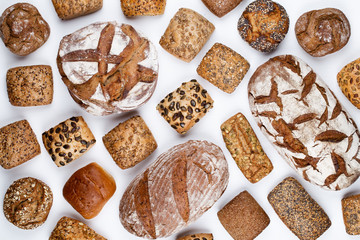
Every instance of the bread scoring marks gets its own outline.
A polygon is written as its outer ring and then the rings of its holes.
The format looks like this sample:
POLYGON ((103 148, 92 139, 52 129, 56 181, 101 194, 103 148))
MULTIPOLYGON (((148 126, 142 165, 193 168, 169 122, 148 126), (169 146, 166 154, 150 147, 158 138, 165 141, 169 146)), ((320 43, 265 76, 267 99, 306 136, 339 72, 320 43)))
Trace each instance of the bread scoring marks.
MULTIPOLYGON (((155 47, 145 37, 141 37, 130 25, 123 24, 119 25, 115 22, 108 22, 104 23, 95 23, 63 38, 60 44, 58 56, 58 66, 64 82, 72 93, 82 102, 86 105, 97 105, 104 110, 95 113, 95 115, 102 115, 106 113, 119 112, 132 110, 140 105, 150 98, 156 85, 158 68, 157 55, 155 47), (130 96, 135 93, 137 96, 130 96)), ((94 112, 95 107, 91 107, 88 111, 94 112)))
POLYGON ((331 91, 306 63, 294 56, 278 56, 270 60, 258 68, 249 82, 249 102, 253 114, 263 132, 276 147, 278 151, 289 163, 295 170, 307 180, 326 189, 337 190, 347 187, 357 179, 360 173, 359 148, 360 143, 358 130, 353 120, 348 115, 331 91))

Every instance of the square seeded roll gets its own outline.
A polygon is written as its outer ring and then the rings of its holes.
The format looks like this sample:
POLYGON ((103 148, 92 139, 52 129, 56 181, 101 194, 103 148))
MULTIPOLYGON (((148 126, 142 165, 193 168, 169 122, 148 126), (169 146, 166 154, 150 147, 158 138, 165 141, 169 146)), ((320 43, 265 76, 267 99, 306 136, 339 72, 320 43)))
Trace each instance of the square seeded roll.
POLYGON ((184 134, 200 120, 213 106, 213 100, 207 92, 196 80, 190 80, 192 81, 182 83, 182 85, 174 91, 170 93, 158 104, 156 108, 159 112, 170 125, 173 128, 180 134, 184 134))
POLYGON ((164 34, 161 38, 159 43, 163 48, 171 54, 186 62, 190 62, 200 51, 208 40, 215 29, 214 25, 201 15, 193 10, 185 8, 180 8, 173 18, 171 20, 164 34))
POLYGON ((306 191, 298 181, 292 177, 288 177, 280 183, 269 193, 268 200, 277 214, 286 226, 301 240, 310 240, 319 238, 331 225, 331 222, 324 210, 318 204, 306 191))
POLYGON ((255 238, 269 225, 270 221, 269 217, 261 207, 251 195, 247 191, 243 191, 227 204, 219 211, 217 215, 221 223, 231 236, 236 240, 251 240, 255 238))
POLYGON ((200 234, 195 234, 184 236, 176 239, 179 240, 213 240, 213 236, 212 234, 204 233, 198 233, 200 234))
POLYGON ((249 69, 250 65, 246 59, 245 59, 239 54, 228 47, 224 45, 219 43, 215 43, 209 51, 205 55, 197 69, 197 73, 202 77, 223 91, 227 93, 232 93, 240 83, 249 69))
POLYGON ((52 70, 50 66, 44 65, 39 65, 35 66, 24 66, 20 67, 12 68, 8 70, 6 78, 7 82, 7 90, 10 103, 15 106, 34 106, 47 105, 52 103, 53 97, 53 79, 52 70))
POLYGON ((351 235, 360 235, 360 194, 356 195, 355 195, 344 198, 341 200, 342 206, 343 218, 346 230, 347 233, 351 235))
POLYGON ((223 137, 225 143, 227 148, 231 154, 237 165, 244 175, 251 183, 255 183, 259 181, 266 176, 273 170, 273 166, 269 158, 268 158, 261 145, 251 126, 243 114, 239 113, 229 119, 221 125, 221 129, 223 137))
POLYGON ((135 116, 120 124, 114 128, 103 137, 103 141, 106 148, 109 152, 115 162, 120 168, 125 169, 129 168, 134 166, 145 159, 157 148, 157 144, 150 130, 144 121, 140 116, 135 116))
POLYGON ((166 0, 121 0, 121 4, 122 10, 123 12, 126 17, 141 16, 151 16, 160 15, 164 13, 165 8, 166 4, 166 0))
POLYGON ((27 120, 22 120, 10 124, 1 128, 0 131, 0 165, 5 169, 10 169, 19 165, 31 159, 40 154, 41 150, 35 134, 27 120))
POLYGON ((239 5, 242 0, 202 0, 202 1, 210 11, 214 14, 219 17, 221 17, 225 15, 231 11, 239 5))
POLYGON ((59 167, 67 165, 81 156, 94 145, 96 141, 91 131, 84 120, 81 116, 77 117, 73 117, 65 121, 60 123, 42 134, 43 143, 46 149, 50 155, 55 164, 59 167))
POLYGON ((90 239, 95 240, 105 240, 107 239, 98 234, 92 229, 82 222, 68 217, 63 216, 58 222, 55 228, 52 232, 49 238, 49 240, 74 240, 72 239, 81 240, 86 240, 90 239))
POLYGON ((62 20, 66 20, 71 19, 92 13, 101 9, 103 4, 103 0, 52 0, 55 10, 58 15, 62 20))

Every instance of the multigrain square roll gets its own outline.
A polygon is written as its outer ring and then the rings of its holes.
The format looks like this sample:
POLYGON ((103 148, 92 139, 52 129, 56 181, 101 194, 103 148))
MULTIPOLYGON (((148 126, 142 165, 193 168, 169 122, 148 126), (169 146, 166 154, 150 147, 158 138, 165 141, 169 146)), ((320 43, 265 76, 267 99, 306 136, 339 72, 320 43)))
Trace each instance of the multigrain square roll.
POLYGON ((223 91, 227 93, 232 93, 240 83, 249 69, 250 65, 246 59, 236 52, 230 48, 224 45, 219 43, 215 43, 209 51, 205 55, 197 69, 197 73, 202 77, 223 91))
POLYGON ((341 202, 342 204, 342 208, 344 224, 345 224, 346 232, 351 235, 360 235, 360 194, 356 195, 355 195, 343 198, 341 202))
POLYGON ((51 66, 45 65, 39 65, 35 66, 24 66, 20 67, 12 68, 8 70, 6 78, 7 84, 7 90, 10 103, 15 106, 37 106, 51 104, 53 99, 53 78, 51 66))
POLYGON ((80 221, 64 216, 58 221, 56 226, 52 232, 49 238, 49 240, 74 240, 72 239, 81 240, 86 240, 90 239, 95 240, 105 240, 107 239, 98 234, 84 223, 80 221))
POLYGON ((231 11, 239 5, 242 0, 202 0, 202 1, 210 11, 214 14, 219 17, 221 17, 225 15, 231 11))
POLYGON ((125 169, 129 168, 134 166, 145 159, 157 148, 157 144, 150 130, 143 119, 139 116, 135 116, 120 124, 114 128, 103 137, 103 141, 106 148, 109 152, 115 162, 120 168, 125 169))
POLYGON ((50 129, 42 134, 43 143, 46 149, 50 155, 55 164, 59 167, 67 165, 81 156, 94 145, 96 141, 92 133, 87 124, 81 116, 77 117, 72 117, 50 129))
POLYGON ((218 212, 218 217, 221 223, 231 236, 236 240, 252 240, 258 236, 269 224, 270 220, 268 216, 265 212, 252 196, 246 191, 243 191, 232 200, 226 205, 218 212))
POLYGON ((97 163, 93 162, 78 170, 71 176, 65 184, 63 188, 63 195, 66 200, 72 207, 86 219, 91 219, 98 215, 104 206, 107 202, 113 195, 116 189, 116 184, 114 178, 97 163))
POLYGON ((31 159, 40 154, 41 150, 35 134, 27 120, 22 120, 10 124, 1 128, 0 129, 0 165, 6 169, 10 169, 19 165, 31 159))
POLYGON ((185 8, 180 8, 173 18, 171 20, 164 34, 161 38, 159 43, 163 48, 171 54, 186 62, 190 62, 200 51, 208 40, 215 29, 214 25, 201 15, 193 10, 185 8))
POLYGON ((289 176, 276 186, 268 195, 268 199, 277 214, 286 226, 301 240, 311 240, 319 238, 331 225, 331 222, 327 215, 318 203, 311 197, 297 180, 289 176))
POLYGON ((122 10, 124 14, 126 17, 141 16, 149 16, 160 15, 164 13, 165 8, 166 4, 166 0, 121 0, 121 4, 122 10))
POLYGON ((176 239, 179 240, 213 240, 213 235, 208 233, 200 233, 198 234, 193 234, 185 236, 178 238, 176 239))
POLYGON ((101 9, 103 4, 103 0, 52 0, 55 9, 58 15, 62 20, 66 20, 71 19, 92 13, 101 9))
POLYGON ((170 125, 173 128, 180 134, 184 134, 198 122, 213 106, 213 100, 207 92, 195 79, 191 80, 191 81, 182 83, 182 85, 174 91, 170 93, 158 104, 156 108, 159 112, 170 125))
POLYGON ((251 183, 255 183, 259 181, 266 176, 272 171, 273 167, 271 162, 264 151, 263 151, 262 147, 251 126, 243 114, 239 113, 230 118, 225 122, 221 126, 222 135, 227 148, 231 154, 237 165, 244 175, 251 183))

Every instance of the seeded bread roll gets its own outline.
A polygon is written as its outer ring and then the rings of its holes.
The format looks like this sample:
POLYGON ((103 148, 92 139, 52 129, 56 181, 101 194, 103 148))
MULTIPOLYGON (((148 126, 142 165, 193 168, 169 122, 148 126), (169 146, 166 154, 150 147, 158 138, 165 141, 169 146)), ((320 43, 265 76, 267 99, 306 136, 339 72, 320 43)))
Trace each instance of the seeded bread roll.
POLYGON ((24 56, 29 54, 33 52, 39 48, 48 40, 50 33, 50 29, 48 24, 43 18, 40 14, 36 7, 28 3, 18 3, 9 7, 5 10, 0 18, 0 35, 5 45, 9 50, 15 54, 20 56, 24 56))
POLYGON ((58 222, 54 230, 52 232, 48 240, 101 240, 105 240, 107 239, 98 234, 92 229, 82 222, 68 217, 63 216, 58 222))
POLYGON ((158 104, 156 108, 159 112, 170 125, 173 128, 180 134, 184 134, 207 113, 207 111, 213 107, 213 100, 207 92, 196 80, 191 80, 191 81, 182 83, 182 85, 173 92, 169 94, 158 104))
POLYGON ((94 145, 96 141, 91 131, 84 120, 81 116, 77 117, 73 117, 65 121, 46 131, 42 135, 42 139, 45 147, 55 164, 59 167, 67 165, 81 156, 89 149, 94 145))
POLYGON ((134 166, 145 159, 157 148, 157 144, 150 130, 144 121, 140 116, 135 116, 120 124, 114 128, 103 137, 103 141, 106 148, 109 152, 115 162, 120 168, 125 169, 129 168, 134 166))
POLYGON ((341 202, 342 206, 343 219, 345 226, 346 232, 351 235, 360 235, 360 194, 356 194, 358 195, 354 195, 343 198, 341 202))
POLYGON ((242 0, 202 0, 202 1, 210 11, 214 14, 219 17, 221 17, 225 15, 231 11, 239 5, 242 0))
POLYGON ((301 240, 311 240, 319 238, 331 225, 331 222, 327 215, 318 203, 311 197, 297 180, 289 176, 280 183, 269 193, 268 198, 271 205, 279 217, 288 228, 301 240))
POLYGON ((52 73, 51 66, 45 65, 39 65, 35 66, 27 66, 12 68, 8 70, 6 78, 7 82, 7 90, 10 103, 15 106, 37 106, 51 104, 53 99, 53 77, 52 73))
POLYGON ((190 62, 200 51, 208 40, 215 29, 214 25, 201 15, 193 10, 185 8, 181 8, 175 15, 171 20, 165 32, 161 38, 159 44, 167 51, 171 54, 180 59, 186 62, 190 62))
POLYGON ((359 109, 360 109, 360 58, 359 58, 343 67, 339 73, 337 75, 337 79, 339 86, 343 93, 349 100, 353 105, 359 109))
POLYGON ((65 184, 63 190, 63 195, 64 197, 72 207, 86 219, 91 219, 98 215, 104 206, 107 202, 113 195, 116 189, 116 184, 114 178, 99 165, 97 163, 93 162, 78 170, 71 176, 65 184))
POLYGON ((273 167, 272 163, 263 150, 261 145, 251 126, 243 114, 239 113, 229 119, 221 125, 221 129, 223 137, 225 143, 227 148, 231 154, 236 163, 244 175, 251 183, 255 183, 259 181, 266 176, 272 171, 273 167))
POLYGON ((53 201, 53 197, 52 192, 48 186, 43 182, 34 178, 29 177, 15 180, 7 190, 4 198, 3 207, 4 213, 7 220, 19 228, 27 230, 36 228, 43 224, 46 220, 52 206, 53 201))
POLYGON ((125 16, 129 17, 138 16, 149 16, 162 15, 164 12, 166 4, 166 0, 121 0, 121 4, 122 10, 125 16))
POLYGON ((249 69, 250 65, 246 59, 239 54, 228 47, 224 45, 219 43, 215 43, 211 49, 205 55, 197 69, 197 73, 202 77, 223 91, 227 93, 232 93, 240 83, 249 69))
POLYGON ((212 234, 202 233, 198 233, 200 234, 195 234, 189 235, 179 238, 176 239, 178 240, 213 240, 213 236, 212 234))
POLYGON ((251 195, 246 191, 244 191, 239 194, 222 208, 217 214, 219 219, 221 223, 231 236, 235 240, 252 240, 256 238, 269 224, 270 220, 267 214, 251 195))
POLYGON ((10 169, 19 165, 31 159, 40 154, 41 150, 35 134, 27 120, 22 120, 10 124, 1 128, 0 131, 0 165, 6 169, 10 169))
POLYGON ((57 14, 62 20, 66 20, 71 19, 92 13, 101 9, 103 4, 103 0, 52 0, 55 9, 57 14))

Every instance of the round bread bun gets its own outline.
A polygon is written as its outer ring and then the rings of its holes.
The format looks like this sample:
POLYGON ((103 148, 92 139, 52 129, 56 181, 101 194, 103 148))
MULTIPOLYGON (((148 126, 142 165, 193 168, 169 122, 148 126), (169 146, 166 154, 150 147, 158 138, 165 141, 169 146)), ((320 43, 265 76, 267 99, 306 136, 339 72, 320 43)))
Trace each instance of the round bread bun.
POLYGON ((131 26, 126 24, 119 24, 115 22, 98 22, 90 25, 64 37, 60 43, 57 60, 58 67, 63 81, 66 85, 73 99, 89 113, 100 116, 129 111, 134 109, 145 103, 152 95, 156 86, 158 75, 158 66, 157 53, 155 47, 148 39, 144 37, 131 26))

